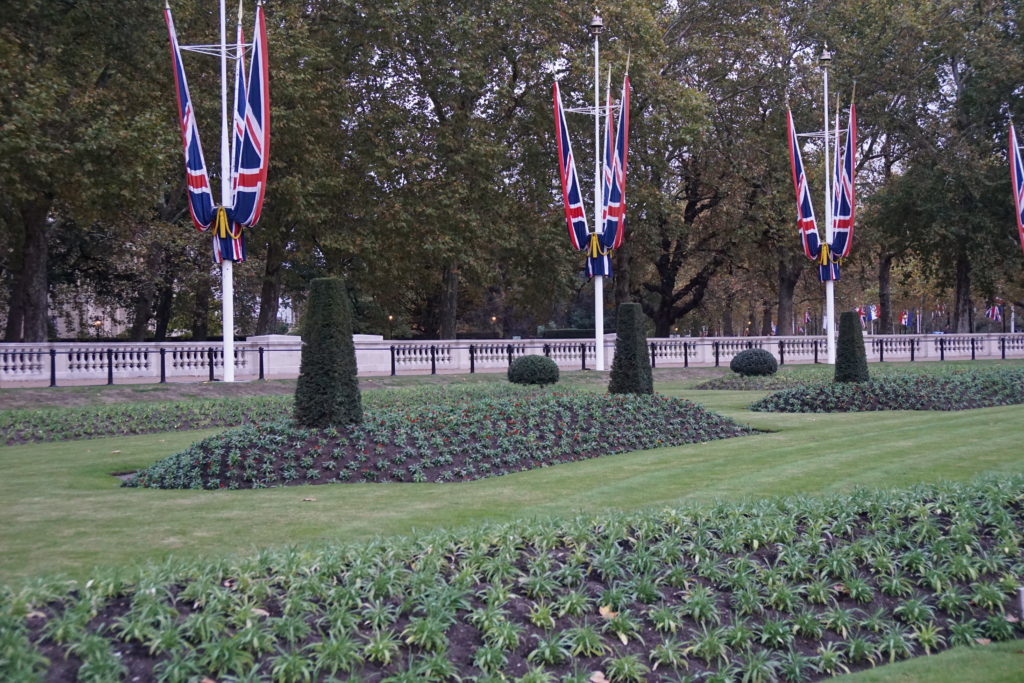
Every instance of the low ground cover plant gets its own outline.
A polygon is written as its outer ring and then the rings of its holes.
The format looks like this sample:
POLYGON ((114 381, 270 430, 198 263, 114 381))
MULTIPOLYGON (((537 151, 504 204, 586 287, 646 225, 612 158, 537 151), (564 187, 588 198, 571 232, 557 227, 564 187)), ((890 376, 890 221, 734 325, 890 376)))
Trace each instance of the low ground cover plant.
POLYGON ((799 386, 774 393, 752 404, 751 410, 766 412, 839 412, 885 410, 959 410, 1024 403, 1024 368, 1003 368, 988 370, 973 370, 933 375, 919 374, 885 377, 865 382, 825 383, 799 386))
POLYGON ((264 680, 586 680, 597 671, 610 681, 669 680, 763 680, 810 681, 959 646, 1021 637, 1022 629, 1014 614, 1016 587, 1024 576, 1024 476, 999 475, 964 483, 921 486, 891 491, 862 491, 826 498, 803 497, 552 520, 535 520, 344 546, 273 550, 234 560, 172 562, 131 571, 111 570, 82 583, 45 579, 18 589, 0 588, 0 680, 264 680))
POLYGON ((291 396, 275 395, 225 399, 134 403, 60 408, 0 411, 0 441, 6 445, 42 441, 54 441, 149 433, 162 431, 199 429, 233 426, 253 422, 285 419, 292 412, 293 400, 291 396))
POLYGON ((160 461, 138 473, 127 485, 162 488, 259 488, 284 485, 353 482, 430 482, 465 481, 611 454, 751 434, 751 430, 684 400, 657 396, 617 396, 554 390, 515 390, 510 386, 504 389, 459 392, 426 402, 383 400, 367 412, 363 423, 347 429, 311 429, 280 421, 249 425, 202 440, 187 450, 160 461))

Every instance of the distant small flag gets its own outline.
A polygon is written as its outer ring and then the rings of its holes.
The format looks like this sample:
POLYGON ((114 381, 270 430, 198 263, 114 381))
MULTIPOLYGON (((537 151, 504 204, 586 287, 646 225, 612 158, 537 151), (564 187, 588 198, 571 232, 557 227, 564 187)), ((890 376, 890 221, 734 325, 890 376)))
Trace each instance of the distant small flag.
POLYGON ((804 318, 803 320, 805 324, 809 324, 811 321, 811 315, 809 311, 810 310, 805 310, 804 318))
POLYGON ((862 326, 864 326, 866 322, 867 318, 867 313, 865 307, 857 307, 855 310, 859 317, 862 326))
POLYGON ((1001 307, 997 305, 993 305, 987 309, 985 314, 987 318, 991 319, 995 322, 1002 322, 1002 314, 1001 307))
POLYGON ((906 327, 910 325, 910 316, 909 311, 905 310, 901 314, 899 319, 900 325, 906 327))
POLYGON ((866 318, 868 322, 878 319, 878 309, 876 305, 869 305, 866 309, 866 318))

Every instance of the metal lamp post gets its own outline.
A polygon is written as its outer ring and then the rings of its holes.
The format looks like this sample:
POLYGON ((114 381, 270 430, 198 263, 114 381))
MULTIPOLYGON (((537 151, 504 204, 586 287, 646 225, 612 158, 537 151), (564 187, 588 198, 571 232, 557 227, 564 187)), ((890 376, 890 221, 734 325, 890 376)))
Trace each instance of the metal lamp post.
MULTIPOLYGON (((829 117, 828 94, 828 69, 832 59, 826 43, 819 57, 819 62, 823 75, 824 131, 825 191, 825 242, 831 246, 833 238, 832 192, 832 183, 829 150, 829 117)), ((836 360, 835 313, 834 280, 825 280, 826 308, 825 333, 826 337, 827 362, 834 365, 836 360)))
MULTIPOLYGON (((602 17, 595 11, 589 29, 594 41, 594 107, 595 129, 594 147, 595 151, 594 192, 594 231, 598 233, 602 232, 601 219, 601 161, 600 144, 601 140, 600 129, 601 112, 599 78, 599 37, 604 28, 602 17)), ((594 314, 595 322, 595 368, 599 371, 605 370, 604 355, 604 344, 603 275, 593 276, 595 304, 594 314)))

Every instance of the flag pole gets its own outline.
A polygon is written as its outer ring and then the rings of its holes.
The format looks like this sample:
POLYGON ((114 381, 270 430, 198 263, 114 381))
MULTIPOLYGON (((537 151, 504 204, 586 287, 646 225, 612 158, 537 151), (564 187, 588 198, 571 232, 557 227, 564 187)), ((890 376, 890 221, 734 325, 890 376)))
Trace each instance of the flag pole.
MULTIPOLYGON (((221 207, 227 207, 231 205, 230 186, 230 166, 228 108, 226 17, 226 0, 220 0, 219 7, 220 32, 221 90, 221 111, 222 115, 221 138, 221 207)), ((233 271, 233 261, 229 258, 221 258, 222 293, 223 381, 234 382, 234 340, 233 271)))
MULTIPOLYGON (((599 37, 603 29, 603 21, 596 9, 590 25, 590 31, 594 40, 594 78, 595 136, 594 215, 594 232, 600 234, 600 223, 602 199, 601 194, 601 161, 600 146, 601 142, 600 127, 601 118, 600 114, 599 37)), ((595 335, 595 370, 604 371, 604 344, 603 275, 598 274, 593 277, 595 302, 594 301, 595 335)))
MULTIPOLYGON (((819 58, 819 63, 823 72, 824 132, 825 190, 825 234, 826 244, 830 246, 833 238, 832 195, 830 172, 829 142, 828 69, 832 56, 828 49, 826 43, 819 58)), ((825 281, 826 305, 826 316, 825 327, 827 354, 827 363, 834 365, 836 360, 835 315, 834 281, 829 279, 825 281)))

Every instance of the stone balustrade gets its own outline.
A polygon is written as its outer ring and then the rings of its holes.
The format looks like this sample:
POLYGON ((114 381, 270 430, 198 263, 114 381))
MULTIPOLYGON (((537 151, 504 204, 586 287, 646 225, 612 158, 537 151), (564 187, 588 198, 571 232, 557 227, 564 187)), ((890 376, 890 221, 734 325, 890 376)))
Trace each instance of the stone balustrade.
MULTIPOLYGON (((220 343, 168 342, 154 343, 63 342, 31 344, 0 344, 0 387, 171 381, 205 381, 222 378, 224 359, 220 343)), ((502 372, 513 358, 528 354, 548 355, 564 370, 593 369, 595 363, 594 340, 570 339, 398 341, 374 335, 354 335, 359 375, 502 372)), ((654 338, 647 339, 655 367, 726 366, 734 355, 747 348, 768 349, 782 364, 825 362, 825 337, 796 336, 792 337, 654 338)), ((978 359, 1024 358, 1024 333, 1010 334, 883 335, 864 336, 868 361, 928 361, 978 359)), ((299 373, 302 341, 297 336, 268 335, 235 342, 235 378, 242 380, 295 378, 299 373)), ((605 335, 605 362, 609 369, 614 355, 615 335, 605 335)))

